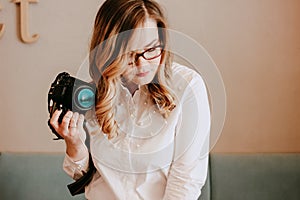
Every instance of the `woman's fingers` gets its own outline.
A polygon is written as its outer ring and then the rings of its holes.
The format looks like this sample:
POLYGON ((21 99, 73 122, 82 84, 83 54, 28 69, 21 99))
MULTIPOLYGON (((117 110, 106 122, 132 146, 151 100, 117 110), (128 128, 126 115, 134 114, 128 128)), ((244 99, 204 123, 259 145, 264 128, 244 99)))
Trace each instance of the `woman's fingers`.
POLYGON ((50 120, 50 124, 52 125, 54 129, 57 129, 59 126, 59 122, 58 121, 59 117, 62 112, 62 110, 56 110, 53 114, 50 120))
POLYGON ((74 113, 73 114, 73 115, 70 121, 69 125, 69 129, 72 128, 77 128, 77 123, 79 114, 76 112, 74 113))
POLYGON ((78 120, 77 124, 79 127, 83 127, 84 119, 84 115, 82 114, 80 114, 78 120))
POLYGON ((58 122, 60 116, 62 112, 62 110, 56 110, 50 120, 50 123, 53 127, 64 139, 73 140, 79 137, 82 137, 77 133, 81 133, 83 131, 82 129, 84 121, 84 115, 80 114, 76 112, 74 113, 71 111, 69 111, 64 115, 61 123, 58 122))
POLYGON ((68 111, 65 115, 62 120, 62 123, 60 124, 61 128, 65 131, 68 130, 71 119, 73 115, 73 112, 72 111, 68 111))

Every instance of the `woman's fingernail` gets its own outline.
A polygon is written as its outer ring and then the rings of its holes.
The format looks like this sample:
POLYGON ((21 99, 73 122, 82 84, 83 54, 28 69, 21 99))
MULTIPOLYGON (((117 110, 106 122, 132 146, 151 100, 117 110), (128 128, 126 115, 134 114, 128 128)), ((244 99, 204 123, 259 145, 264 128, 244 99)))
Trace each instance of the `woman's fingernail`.
POLYGON ((69 111, 65 114, 69 117, 72 117, 72 113, 73 112, 69 111))

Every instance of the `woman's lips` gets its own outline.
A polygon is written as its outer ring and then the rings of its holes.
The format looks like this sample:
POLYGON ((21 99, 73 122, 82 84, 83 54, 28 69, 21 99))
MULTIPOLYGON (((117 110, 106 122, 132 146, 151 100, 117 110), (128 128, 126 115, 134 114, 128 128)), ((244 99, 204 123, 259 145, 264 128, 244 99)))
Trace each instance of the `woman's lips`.
POLYGON ((146 75, 150 72, 149 71, 145 72, 138 73, 135 75, 139 77, 143 77, 148 76, 146 75))

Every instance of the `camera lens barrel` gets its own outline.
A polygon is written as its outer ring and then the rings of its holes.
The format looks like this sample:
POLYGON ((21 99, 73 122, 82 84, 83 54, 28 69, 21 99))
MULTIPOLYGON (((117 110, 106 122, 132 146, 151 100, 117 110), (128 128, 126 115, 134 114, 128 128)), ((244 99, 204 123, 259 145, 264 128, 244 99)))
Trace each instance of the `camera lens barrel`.
POLYGON ((95 89, 88 85, 81 85, 77 88, 74 88, 73 97, 73 106, 74 110, 82 111, 86 111, 92 109, 95 103, 95 89))

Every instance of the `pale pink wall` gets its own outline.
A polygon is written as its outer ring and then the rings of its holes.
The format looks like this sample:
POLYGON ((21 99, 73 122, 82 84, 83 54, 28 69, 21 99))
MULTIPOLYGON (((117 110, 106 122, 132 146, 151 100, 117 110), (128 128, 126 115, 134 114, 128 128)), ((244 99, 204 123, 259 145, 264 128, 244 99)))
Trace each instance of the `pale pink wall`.
MULTIPOLYGON (((225 125, 220 138, 213 151, 222 152, 300 152, 300 146, 300 22, 300 0, 225 0, 160 0, 168 12, 171 27, 184 33, 194 38, 205 47, 217 65, 223 77, 227 95, 227 113, 225 125)), ((48 116, 46 109, 46 96, 50 83, 58 72, 65 70, 75 74, 87 54, 87 46, 94 16, 101 1, 66 1, 39 1, 39 3, 30 5, 30 32, 41 34, 38 42, 31 44, 24 44, 20 42, 17 36, 16 6, 9 1, 0 1, 0 23, 6 23, 6 32, 0 40, 0 70, 1 82, 0 89, 1 93, 0 106, 1 110, 0 125, 0 151, 24 151, 47 152, 64 151, 63 142, 51 142, 52 136, 46 124, 48 116)))
MULTIPOLYGON (((300 151, 300 0, 258 0, 224 1, 220 0, 206 1, 193 1, 194 6, 177 0, 172 3, 177 6, 169 10, 172 25, 182 31, 197 39, 208 51, 218 66, 223 76, 228 100, 226 123, 219 141, 215 147, 214 151, 236 152, 289 152, 300 151)), ((166 7, 172 5, 167 3, 166 7)))

